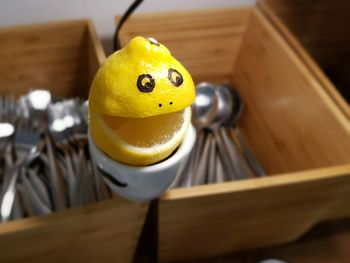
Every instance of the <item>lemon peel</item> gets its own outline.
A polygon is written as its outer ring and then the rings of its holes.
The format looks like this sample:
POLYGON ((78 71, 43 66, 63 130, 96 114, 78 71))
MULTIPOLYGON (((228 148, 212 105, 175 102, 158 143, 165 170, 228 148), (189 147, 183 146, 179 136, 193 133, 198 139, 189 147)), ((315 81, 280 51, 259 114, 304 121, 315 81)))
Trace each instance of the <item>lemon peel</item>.
POLYGON ((96 74, 92 82, 89 95, 89 125, 92 137, 96 145, 113 159, 131 165, 147 165, 158 162, 168 157, 180 144, 191 123, 191 111, 190 106, 195 98, 195 90, 193 81, 187 70, 174 58, 166 47, 152 38, 134 37, 127 46, 108 57, 96 74), (148 137, 143 133, 149 133, 148 137))

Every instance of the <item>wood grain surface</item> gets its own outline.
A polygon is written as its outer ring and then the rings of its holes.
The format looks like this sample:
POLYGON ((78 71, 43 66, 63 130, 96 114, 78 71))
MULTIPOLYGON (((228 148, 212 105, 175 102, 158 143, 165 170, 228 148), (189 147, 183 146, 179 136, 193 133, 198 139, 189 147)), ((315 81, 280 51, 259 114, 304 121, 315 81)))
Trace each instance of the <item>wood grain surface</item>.
POLYGON ((233 80, 246 106, 246 110, 243 115, 239 124, 249 144, 269 174, 281 173, 350 163, 350 128, 348 131, 346 121, 338 118, 339 110, 319 83, 314 77, 302 61, 260 12, 255 10, 250 18, 236 62, 233 73, 233 80))
POLYGON ((1 249, 0 258, 0 262, 115 262, 131 262, 147 210, 147 205, 142 205, 123 200, 119 198, 114 199, 90 205, 81 208, 68 210, 41 217, 34 217, 20 220, 0 225, 0 245, 1 249))
POLYGON ((167 192, 159 202, 158 229, 159 255, 160 261, 170 261, 212 256, 239 250, 272 245, 296 239, 317 223, 323 220, 345 216, 349 216, 350 212, 346 202, 350 195, 348 184, 350 171, 350 161, 348 153, 350 148, 349 133, 337 115, 339 110, 290 46, 286 43, 273 26, 257 9, 252 8, 238 53, 232 61, 234 65, 231 78, 246 104, 246 110, 239 125, 249 144, 271 176, 267 178, 173 190, 167 192), (315 168, 335 166, 340 167, 317 169, 315 168))
MULTIPOLYGON (((131 262, 135 251, 148 208, 148 204, 137 204, 114 196, 113 199, 79 208, 51 214, 46 216, 29 218, 7 223, 0 224, 0 262, 127 262, 131 262)), ((55 97, 87 96, 91 80, 99 67, 106 58, 100 41, 97 36, 91 20, 78 20, 12 28, 0 30, 0 92, 20 95, 32 88, 45 88, 50 90, 55 97)))
POLYGON ((250 250, 223 256, 199 260, 183 261, 183 263, 257 263, 264 259, 273 258, 282 259, 289 263, 350 263, 350 252, 348 248, 350 240, 350 220, 338 220, 336 221, 326 222, 318 225, 297 241, 277 246, 254 250, 250 250))
POLYGON ((332 169, 314 170, 307 172, 294 173, 235 182, 204 186, 194 187, 190 191, 186 189, 171 190, 160 200, 159 205, 158 229, 159 255, 161 261, 171 261, 201 258, 254 248, 263 247, 286 242, 297 239, 318 222, 332 218, 350 216, 348 201, 350 194, 350 190, 348 186, 350 182, 350 165, 332 169))
POLYGON ((280 32, 292 46, 314 73, 338 105, 350 123, 350 106, 348 101, 350 100, 350 66, 349 62, 350 54, 350 32, 347 27, 350 22, 349 12, 350 10, 350 2, 342 0, 323 0, 319 1, 309 0, 261 0, 257 2, 259 6, 274 23, 280 32))
MULTIPOLYGON (((97 37, 95 33, 91 31, 91 24, 85 20, 74 20, 76 21, 58 22, 2 29, 0 31, 0 83, 1 91, 7 93, 23 94, 28 90, 32 88, 46 88, 52 91, 54 95, 59 97, 76 96, 87 96, 90 78, 88 77, 89 67, 89 59, 93 56, 99 56, 99 60, 103 59, 101 56, 101 45, 96 49, 96 41, 97 37)), ((103 62, 95 60, 94 62, 103 62)))
POLYGON ((191 12, 174 12, 146 15, 135 15, 130 18, 121 31, 121 40, 123 44, 127 43, 132 37, 139 35, 147 37, 153 37, 168 47, 172 53, 189 71, 196 82, 203 81, 203 80, 217 82, 229 82, 229 76, 233 68, 233 63, 237 55, 242 38, 241 37, 244 31, 249 14, 249 8, 242 8, 231 10, 221 9, 214 12, 208 10, 191 12))

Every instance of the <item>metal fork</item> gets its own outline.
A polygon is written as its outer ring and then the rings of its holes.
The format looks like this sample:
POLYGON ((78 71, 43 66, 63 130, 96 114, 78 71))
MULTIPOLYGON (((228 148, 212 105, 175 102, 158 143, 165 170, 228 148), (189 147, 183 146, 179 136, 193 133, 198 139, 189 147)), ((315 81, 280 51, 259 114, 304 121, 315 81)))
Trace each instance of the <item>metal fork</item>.
POLYGON ((75 207, 79 206, 79 196, 77 188, 78 184, 76 176, 74 174, 74 170, 72 161, 71 156, 71 146, 69 140, 69 134, 67 128, 67 124, 64 119, 64 106, 63 102, 57 102, 48 106, 49 131, 53 139, 55 144, 63 153, 63 157, 66 167, 67 173, 64 174, 67 182, 68 188, 69 204, 71 207, 75 207))
POLYGON ((94 199, 94 194, 92 178, 88 172, 87 165, 88 165, 86 160, 84 151, 86 146, 88 142, 87 133, 87 125, 80 109, 80 105, 79 100, 75 99, 65 101, 66 116, 68 116, 73 120, 73 124, 69 130, 71 133, 71 141, 77 146, 78 150, 78 164, 76 172, 79 184, 79 192, 82 204, 92 203, 94 199))
POLYGON ((17 160, 15 165, 9 173, 9 183, 5 187, 4 195, 1 200, 0 212, 2 221, 8 221, 13 207, 15 194, 15 190, 16 182, 18 177, 19 171, 22 167, 26 166, 33 160, 38 156, 38 146, 40 138, 40 132, 36 130, 32 127, 30 127, 28 119, 22 119, 19 123, 17 129, 15 133, 14 143, 14 147, 16 151, 17 156, 17 160))

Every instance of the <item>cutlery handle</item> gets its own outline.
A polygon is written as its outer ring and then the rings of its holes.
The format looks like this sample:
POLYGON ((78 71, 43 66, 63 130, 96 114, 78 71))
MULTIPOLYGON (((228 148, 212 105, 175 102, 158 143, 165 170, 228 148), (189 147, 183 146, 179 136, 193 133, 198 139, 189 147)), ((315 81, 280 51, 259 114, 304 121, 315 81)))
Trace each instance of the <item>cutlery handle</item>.
POLYGON ((225 181, 224 173, 221 159, 219 154, 216 154, 215 159, 216 164, 215 164, 216 166, 215 167, 216 183, 221 183, 225 181))
POLYGON ((67 148, 63 148, 63 160, 65 164, 66 168, 66 178, 68 187, 68 191, 69 203, 70 207, 78 207, 80 204, 80 196, 78 188, 78 181, 74 173, 72 158, 71 157, 70 152, 67 148))
POLYGON ((45 185, 41 180, 34 170, 28 169, 27 171, 29 179, 30 182, 33 187, 40 198, 40 199, 48 208, 52 209, 52 205, 50 199, 48 191, 45 185))
POLYGON ((201 131, 197 131, 198 135, 196 138, 196 142, 188 159, 186 163, 180 178, 179 179, 178 187, 182 187, 185 188, 190 187, 193 183, 193 177, 195 176, 195 172, 198 162, 199 157, 200 159, 200 154, 202 150, 204 141, 205 139, 205 134, 201 131))
POLYGON ((198 163, 198 164, 193 172, 193 176, 192 185, 200 185, 205 183, 207 179, 207 175, 208 161, 210 150, 211 142, 213 138, 212 134, 207 134, 204 144, 203 151, 199 152, 199 153, 201 157, 198 163))
POLYGON ((80 198, 81 204, 82 205, 89 203, 89 198, 87 190, 87 176, 85 159, 84 154, 84 149, 81 147, 79 147, 78 156, 78 165, 77 172, 78 190, 80 198))
POLYGON ((231 159, 233 159, 233 162, 237 162, 237 168, 241 174, 242 175, 242 179, 245 178, 253 178, 256 176, 255 175, 252 169, 248 163, 244 155, 242 155, 241 148, 237 146, 237 142, 232 137, 230 133, 231 129, 225 128, 223 128, 222 134, 223 136, 230 153, 231 159))
POLYGON ((9 172, 9 177, 10 179, 8 184, 6 190, 5 190, 1 200, 0 211, 1 217, 1 221, 4 222, 8 221, 10 217, 14 202, 15 194, 16 182, 21 168, 25 162, 25 159, 23 159, 14 166, 9 172))
POLYGON ((47 214, 52 212, 40 199, 40 198, 33 188, 33 187, 30 182, 26 176, 26 173, 24 169, 21 175, 21 180, 25 193, 27 196, 31 207, 34 213, 34 214, 41 215, 47 214))
POLYGON ((230 139, 226 128, 220 128, 219 131, 220 135, 223 140, 227 150, 228 155, 232 164, 233 164, 233 168, 238 178, 236 179, 244 179, 245 177, 244 173, 243 173, 240 161, 238 157, 239 155, 235 145, 233 143, 230 139))
POLYGON ((216 181, 216 155, 216 142, 212 135, 211 143, 210 147, 208 165, 208 170, 207 183, 210 184, 215 183, 216 181))
POLYGON ((191 186, 192 184, 193 170, 194 158, 195 160, 196 147, 194 147, 188 158, 179 169, 179 172, 173 184, 173 188, 186 188, 191 186))
POLYGON ((13 209, 12 210, 12 214, 11 218, 14 220, 18 219, 23 218, 23 210, 19 197, 18 189, 16 189, 15 193, 13 209))
POLYGON ((261 177, 266 176, 266 172, 265 171, 254 155, 245 142, 245 141, 242 136, 240 131, 239 128, 235 128, 235 133, 240 145, 244 155, 246 158, 251 168, 256 176, 261 177))
POLYGON ((213 132, 218 147, 217 147, 223 166, 223 170, 226 172, 223 174, 227 174, 224 176, 228 178, 225 178, 229 180, 234 180, 239 179, 236 171, 235 170, 234 164, 230 161, 229 156, 227 149, 227 147, 225 147, 225 144, 222 139, 220 135, 219 130, 214 130, 213 132))
POLYGON ((66 206, 66 200, 63 188, 63 183, 58 173, 58 165, 57 165, 52 143, 51 139, 46 132, 45 136, 47 148, 47 153, 49 164, 50 173, 49 174, 49 179, 52 192, 54 206, 55 210, 62 210, 67 207, 66 206))

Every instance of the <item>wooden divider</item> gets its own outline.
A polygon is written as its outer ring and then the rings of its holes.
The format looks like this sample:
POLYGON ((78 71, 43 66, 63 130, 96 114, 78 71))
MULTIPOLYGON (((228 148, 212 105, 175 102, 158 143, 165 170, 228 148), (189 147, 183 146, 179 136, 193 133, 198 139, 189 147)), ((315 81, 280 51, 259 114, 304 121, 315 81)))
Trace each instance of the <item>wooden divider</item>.
POLYGON ((168 47, 172 53, 189 71, 197 83, 204 80, 218 82, 229 82, 229 76, 233 68, 233 62, 238 53, 239 48, 242 38, 242 34, 245 30, 246 22, 249 16, 249 8, 238 8, 233 15, 232 10, 219 9, 214 12, 206 11, 200 11, 194 12, 190 15, 185 12, 174 12, 146 15, 140 15, 131 17, 121 31, 121 39, 123 44, 127 43, 132 37, 139 35, 147 37, 151 36, 168 47))
POLYGON ((350 10, 350 2, 345 0, 259 0, 258 5, 267 15, 273 22, 276 27, 301 57, 305 63, 320 81, 326 90, 338 105, 345 115, 350 127, 350 106, 348 101, 350 100, 350 66, 348 62, 350 55, 350 32, 347 25, 350 24, 350 18, 348 14, 350 10))
MULTIPOLYGON (((148 209, 148 204, 138 204, 115 196, 109 200, 44 216, 27 218, 0 224, 0 262, 118 262, 132 262, 141 231, 148 209)), ((0 93, 20 95, 33 88, 45 88, 50 90, 55 98, 62 97, 81 96, 87 98, 90 83, 97 70, 106 58, 100 41, 97 36, 91 20, 76 20, 10 28, 0 30, 0 93)))

